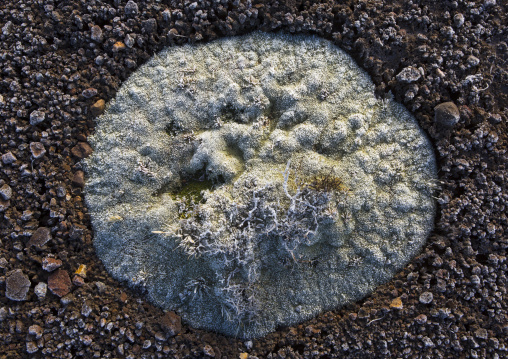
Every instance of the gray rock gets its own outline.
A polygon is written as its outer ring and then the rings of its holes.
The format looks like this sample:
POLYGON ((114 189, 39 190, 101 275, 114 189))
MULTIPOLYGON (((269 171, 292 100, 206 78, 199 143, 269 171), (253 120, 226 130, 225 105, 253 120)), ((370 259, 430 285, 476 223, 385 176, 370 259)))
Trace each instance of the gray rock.
POLYGON ((12 191, 11 187, 7 184, 5 184, 0 187, 0 195, 2 198, 2 199, 6 200, 6 201, 11 199, 12 195, 12 191))
POLYGON ((456 105, 452 102, 446 102, 436 106, 434 109, 435 115, 434 119, 436 124, 445 127, 452 127, 459 122, 460 118, 460 113, 456 105))
POLYGON ((42 336, 43 332, 43 328, 40 326, 36 324, 29 326, 28 334, 35 336, 36 339, 40 339, 42 336))
POLYGON ((424 292, 420 295, 419 299, 420 303, 425 304, 430 304, 433 300, 433 294, 430 292, 424 292))
POLYGON ((83 89, 82 94, 86 99, 91 98, 97 95, 98 94, 98 90, 94 88, 88 88, 84 90, 83 89))
POLYGON ((46 227, 39 227, 32 235, 30 239, 27 244, 27 247, 35 246, 40 248, 46 244, 52 238, 51 235, 50 229, 46 227))
POLYGON ((34 291, 36 295, 40 300, 45 298, 47 291, 47 284, 43 282, 40 282, 35 286, 34 291))
POLYGON ((103 37, 102 29, 98 25, 94 25, 91 29, 91 38, 93 41, 100 42, 102 41, 103 37))
POLYGON ((135 43, 135 39, 129 34, 128 33, 125 37, 124 41, 125 45, 129 48, 131 48, 133 47, 135 43))
POLYGON ((15 156, 10 151, 2 155, 2 162, 5 164, 10 164, 16 161, 17 160, 15 156))
POLYGON ((134 15, 138 14, 139 11, 137 3, 131 0, 129 0, 125 6, 125 14, 129 16, 130 15, 134 15))
POLYGON ((472 55, 470 55, 467 59, 467 61, 468 65, 474 67, 478 65, 479 65, 480 61, 478 58, 472 55))
POLYGON ((27 353, 32 354, 36 353, 39 349, 36 342, 34 341, 27 341, 26 343, 26 347, 27 353))
POLYGON ((13 23, 11 21, 7 21, 3 27, 2 28, 2 34, 6 36, 11 34, 12 26, 13 28, 13 23))
POLYGON ((484 340, 488 339, 489 335, 487 330, 483 328, 480 328, 474 332, 476 338, 484 340))
POLYGON ((30 124, 32 125, 36 125, 43 122, 45 119, 45 112, 40 110, 34 110, 30 115, 30 124))
POLYGON ((456 27, 459 28, 464 24, 465 20, 464 15, 460 13, 456 13, 458 14, 455 14, 453 19, 456 27))
POLYGON ((84 302, 81 309, 81 314, 86 317, 87 317, 91 314, 92 310, 92 309, 88 304, 87 302, 84 302))
POLYGON ((411 83, 416 81, 420 79, 421 75, 420 71, 416 68, 412 66, 409 66, 405 68, 396 76, 397 80, 407 83, 411 83))
POLYGON ((31 284, 29 277, 25 275, 21 269, 17 269, 7 273, 6 278, 6 297, 11 300, 16 301, 23 301, 25 300, 31 284))

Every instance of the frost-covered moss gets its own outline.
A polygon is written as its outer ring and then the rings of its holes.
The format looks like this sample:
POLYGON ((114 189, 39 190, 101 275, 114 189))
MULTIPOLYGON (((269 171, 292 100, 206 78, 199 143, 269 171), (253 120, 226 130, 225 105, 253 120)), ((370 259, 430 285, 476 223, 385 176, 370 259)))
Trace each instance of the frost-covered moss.
POLYGON ((320 312, 361 298, 388 280, 420 250, 433 226, 435 206, 431 194, 437 171, 431 145, 411 115, 399 104, 375 99, 372 82, 350 57, 330 43, 317 37, 257 34, 221 40, 209 44, 165 49, 132 75, 98 120, 96 134, 90 139, 95 153, 87 160, 86 198, 91 214, 97 253, 114 277, 145 290, 150 300, 165 309, 177 310, 190 325, 246 338, 263 335, 282 325, 290 325, 309 318, 320 312))

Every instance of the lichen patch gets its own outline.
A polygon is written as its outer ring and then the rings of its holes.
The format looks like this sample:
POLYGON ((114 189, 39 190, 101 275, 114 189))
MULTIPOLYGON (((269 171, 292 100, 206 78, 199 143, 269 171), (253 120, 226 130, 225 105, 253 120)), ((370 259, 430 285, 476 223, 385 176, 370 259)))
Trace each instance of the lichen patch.
POLYGON ((388 280, 420 250, 433 227, 435 205, 432 196, 437 170, 431 145, 411 114, 397 102, 376 100, 372 82, 350 57, 327 41, 315 37, 257 34, 220 40, 208 44, 165 49, 136 71, 123 85, 97 121, 97 129, 90 141, 95 152, 85 160, 87 172, 86 197, 95 233, 94 243, 99 257, 114 277, 144 290, 151 301, 165 309, 178 311, 184 320, 194 326, 244 338, 260 337, 280 326, 296 324, 321 312, 360 299, 388 280))

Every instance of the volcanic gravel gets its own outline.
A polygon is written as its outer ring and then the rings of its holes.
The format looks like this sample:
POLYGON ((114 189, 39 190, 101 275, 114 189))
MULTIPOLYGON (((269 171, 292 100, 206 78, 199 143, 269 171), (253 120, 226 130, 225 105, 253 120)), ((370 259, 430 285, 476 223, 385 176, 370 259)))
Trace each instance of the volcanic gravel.
POLYGON ((0 3, 0 197, 0 358, 44 357, 67 358, 312 358, 503 358, 508 356, 507 268, 508 228, 507 210, 508 34, 508 5, 502 1, 346 1, 339 5, 331 1, 228 1, 224 0, 182 1, 19 0, 0 3), (80 160, 93 152, 86 139, 94 131, 94 119, 133 71, 163 47, 208 41, 225 36, 244 34, 255 30, 315 34, 332 41, 352 55, 373 78, 379 98, 392 92, 396 100, 405 104, 429 135, 436 150, 440 178, 436 192, 438 211, 434 231, 422 253, 388 283, 363 300, 290 328, 283 328, 258 340, 243 341, 188 327, 181 322, 177 312, 166 313, 144 301, 142 293, 133 292, 112 279, 94 253, 90 223, 82 192, 85 177, 80 160))

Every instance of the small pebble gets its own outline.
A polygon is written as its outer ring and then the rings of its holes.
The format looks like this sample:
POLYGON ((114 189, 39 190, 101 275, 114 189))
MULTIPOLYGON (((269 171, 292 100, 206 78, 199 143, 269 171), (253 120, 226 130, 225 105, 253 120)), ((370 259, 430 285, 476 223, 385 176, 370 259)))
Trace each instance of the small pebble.
POLYGON ((31 112, 30 117, 30 124, 32 125, 36 125, 44 121, 45 119, 45 112, 38 110, 34 110, 36 111, 31 112))
POLYGON ((205 345, 203 348, 203 353, 205 356, 214 358, 215 357, 215 353, 213 347, 209 345, 205 345))
POLYGON ((102 282, 99 281, 95 282, 95 283, 99 293, 103 294, 106 290, 106 285, 102 282))
POLYGON ((415 319, 418 324, 422 325, 426 323, 427 321, 427 316, 425 314, 421 314, 419 315, 418 315, 415 319))
POLYGON ((114 44, 112 49, 114 53, 115 52, 118 52, 123 50, 127 47, 126 46, 123 42, 119 41, 114 44))
POLYGON ((181 330, 182 329, 181 324, 181 318, 175 312, 171 311, 164 314, 161 319, 160 323, 166 334, 172 337, 173 336, 177 335, 181 330))
POLYGON ((391 303, 390 302, 390 307, 395 309, 399 309, 399 310, 403 308, 403 304, 401 299, 402 298, 398 297, 394 299, 393 299, 391 303))
POLYGON ((97 89, 93 88, 88 88, 84 90, 83 89, 82 94, 86 99, 96 96, 98 93, 97 89))
POLYGON ((28 341, 30 342, 26 342, 26 347, 27 353, 31 354, 36 353, 39 349, 35 341, 28 341))
POLYGON ((87 266, 83 264, 81 264, 75 272, 75 274, 83 278, 86 278, 86 274, 87 266))
POLYGON ((84 279, 80 276, 79 275, 75 275, 73 278, 72 283, 77 286, 80 287, 84 285, 85 283, 84 279))
POLYGON ((51 292, 59 297, 63 297, 69 293, 72 285, 68 272, 62 269, 58 269, 58 270, 50 275, 48 279, 48 287, 51 292))
POLYGON ((460 113, 456 105, 452 102, 446 102, 438 105, 434 108, 435 116, 435 123, 442 126, 447 127, 452 127, 459 122, 460 118, 460 113))
POLYGON ((456 27, 459 28, 464 24, 465 20, 464 15, 460 13, 456 13, 458 14, 455 14, 453 19, 456 27))
POLYGON ((33 335, 37 338, 35 339, 39 339, 41 338, 43 333, 43 328, 40 326, 35 324, 30 326, 28 331, 30 335, 33 335))
POLYGON ((7 318, 8 312, 6 308, 7 307, 1 307, 0 310, 0 322, 4 321, 7 318))
POLYGON ((486 329, 482 328, 479 329, 474 332, 476 338, 485 340, 488 339, 488 331, 486 329))
POLYGON ((78 170, 74 175, 72 180, 72 184, 77 187, 84 187, 84 172, 80 170, 78 170))
POLYGON ((6 278, 6 287, 5 294, 8 299, 15 301, 24 301, 30 288, 31 283, 27 275, 25 275, 21 269, 17 269, 7 273, 6 278))
POLYGON ((124 39, 124 41, 125 45, 129 48, 132 48, 134 46, 135 42, 135 41, 134 37, 129 34, 127 34, 124 39))
POLYGON ((16 161, 17 160, 15 156, 10 151, 2 155, 2 162, 5 164, 10 164, 16 161))
POLYGON ((31 143, 30 144, 30 150, 32 155, 34 159, 38 159, 42 157, 43 157, 46 152, 44 145, 40 142, 33 142, 31 143))
POLYGON ((92 308, 85 302, 84 302, 81 309, 81 314, 86 317, 87 317, 91 314, 92 310, 92 308))
POLYGON ((47 284, 43 282, 40 282, 35 286, 34 291, 36 295, 40 300, 45 298, 47 291, 47 284))
POLYGON ((44 257, 42 261, 42 268, 46 271, 51 272, 57 269, 62 266, 62 261, 58 259, 51 257, 44 257))
POLYGON ((407 83, 411 83, 416 81, 420 79, 421 75, 420 71, 416 68, 412 66, 411 66, 404 68, 396 77, 399 81, 407 83))
POLYGON ((420 295, 419 299, 420 303, 425 304, 430 304, 433 300, 433 294, 430 292, 424 292, 420 295))
POLYGON ((474 67, 478 65, 479 65, 480 61, 478 58, 472 55, 471 55, 467 58, 467 62, 469 66, 474 67))
POLYGON ((139 10, 137 3, 132 0, 129 0, 125 6, 124 11, 125 9, 125 13, 128 17, 130 15, 134 15, 138 14, 139 10))
POLYGON ((12 196, 12 191, 11 187, 7 184, 5 184, 0 187, 0 197, 5 200, 10 200, 12 196))
POLYGON ((93 25, 91 29, 91 39, 97 42, 103 41, 102 40, 103 36, 102 29, 97 25, 93 25))
POLYGON ((93 151, 91 147, 85 142, 80 142, 75 146, 71 149, 71 153, 75 156, 81 159, 88 157, 92 152, 93 151))
POLYGON ((94 117, 98 116, 102 114, 105 108, 105 101, 106 100, 100 99, 94 103, 90 108, 91 113, 94 117))
POLYGON ((46 227, 39 227, 32 235, 30 239, 27 244, 27 247, 35 246, 39 248, 40 248, 46 244, 52 238, 51 235, 50 229, 46 227))

